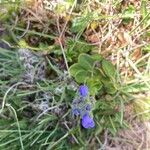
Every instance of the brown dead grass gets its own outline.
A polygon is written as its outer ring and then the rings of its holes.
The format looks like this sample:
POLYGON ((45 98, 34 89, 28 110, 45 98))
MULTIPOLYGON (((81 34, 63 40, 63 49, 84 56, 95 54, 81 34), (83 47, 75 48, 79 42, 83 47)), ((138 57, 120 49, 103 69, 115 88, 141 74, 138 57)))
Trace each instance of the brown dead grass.
MULTIPOLYGON (((108 142, 106 146, 106 150, 149 150, 150 148, 150 120, 145 120, 144 122, 142 116, 138 116, 137 111, 135 115, 134 108, 135 110, 134 103, 138 99, 143 100, 143 102, 146 100, 144 94, 138 94, 140 95, 135 95, 135 99, 132 103, 128 104, 125 108, 125 116, 124 116, 127 121, 129 125, 129 128, 127 129, 121 129, 117 134, 115 137, 109 136, 108 137, 108 142)), ((150 93, 149 93, 145 96, 150 97, 150 93)), ((137 107, 140 107, 140 103, 139 106, 137 107)))
POLYGON ((133 120, 130 129, 120 130, 116 136, 112 138, 113 137, 108 137, 109 141, 109 143, 106 147, 106 150, 146 150, 150 149, 150 122, 146 122, 142 123, 143 122, 138 122, 137 120, 133 120))
MULTIPOLYGON (((145 28, 140 24, 141 18, 140 10, 141 2, 140 0, 133 0, 123 1, 121 6, 119 10, 112 6, 112 1, 108 0, 108 4, 104 4, 94 1, 88 4, 89 10, 93 11, 93 8, 99 10, 106 15, 110 16, 117 15, 121 9, 124 9, 130 5, 135 6, 136 10, 136 16, 134 16, 133 20, 127 24, 122 24, 122 18, 108 19, 102 22, 98 22, 93 28, 87 28, 83 35, 88 42, 93 45, 97 46, 99 53, 111 60, 113 64, 117 65, 118 70, 120 73, 121 78, 124 83, 133 83, 138 81, 140 82, 145 80, 146 83, 148 78, 143 77, 143 73, 147 66, 145 67, 137 67, 136 64, 146 56, 142 51, 142 47, 149 43, 150 39, 149 37, 144 35, 150 30, 149 28, 145 28), (138 78, 141 77, 141 79, 138 78)), ((133 105, 129 104, 126 108, 125 116, 128 120, 130 124, 130 129, 120 130, 116 137, 107 136, 106 150, 143 150, 150 149, 150 121, 145 122, 141 122, 137 119, 130 120, 134 114, 133 109, 133 105)), ((40 24, 40 30, 44 26, 47 20, 51 19, 56 19, 57 14, 55 14, 50 11, 44 9, 44 5, 42 0, 38 0, 33 2, 31 7, 27 8, 25 7, 21 8, 25 11, 24 20, 40 24)), ((67 23, 63 35, 63 39, 65 39, 65 33, 67 33, 67 23)), ((66 15, 63 19, 62 15, 61 18, 64 25, 66 20, 65 21, 66 15)), ((58 41, 56 37, 55 42, 59 44, 60 39, 58 41)), ((143 60, 148 61, 149 55, 143 60)), ((60 25, 60 28, 63 29, 63 25, 60 25)), ((148 6, 149 8, 150 1, 148 6)))

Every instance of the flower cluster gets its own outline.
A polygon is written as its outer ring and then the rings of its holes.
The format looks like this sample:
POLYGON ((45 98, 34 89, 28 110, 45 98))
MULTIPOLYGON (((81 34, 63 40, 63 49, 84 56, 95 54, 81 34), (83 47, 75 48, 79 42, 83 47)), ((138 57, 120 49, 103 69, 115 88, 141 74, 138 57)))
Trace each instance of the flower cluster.
POLYGON ((78 96, 74 99, 72 105, 72 109, 73 115, 77 116, 81 116, 82 119, 81 123, 83 127, 87 129, 89 128, 93 128, 95 125, 95 123, 92 117, 90 116, 93 105, 94 101, 93 103, 93 98, 91 97, 89 97, 89 93, 88 88, 86 85, 81 85, 79 88, 79 92, 78 96))

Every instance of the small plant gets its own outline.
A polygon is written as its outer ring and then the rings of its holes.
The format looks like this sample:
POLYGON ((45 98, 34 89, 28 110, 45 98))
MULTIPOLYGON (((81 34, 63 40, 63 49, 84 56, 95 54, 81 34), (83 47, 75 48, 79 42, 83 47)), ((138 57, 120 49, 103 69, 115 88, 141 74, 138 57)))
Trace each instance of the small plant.
POLYGON ((80 54, 80 56, 78 58, 78 62, 74 64, 70 67, 70 72, 71 74, 79 84, 86 84, 89 88, 90 94, 93 95, 97 94, 99 91, 103 89, 106 92, 110 94, 114 94, 116 91, 116 71, 114 67, 110 62, 106 60, 101 56, 97 54, 91 55, 91 56, 87 54, 80 54))
POLYGON ((67 42, 67 47, 66 54, 68 62, 72 62, 70 63, 77 61, 78 57, 81 53, 87 53, 91 51, 92 51, 93 47, 94 46, 90 45, 86 42, 82 40, 80 40, 68 39, 67 42))

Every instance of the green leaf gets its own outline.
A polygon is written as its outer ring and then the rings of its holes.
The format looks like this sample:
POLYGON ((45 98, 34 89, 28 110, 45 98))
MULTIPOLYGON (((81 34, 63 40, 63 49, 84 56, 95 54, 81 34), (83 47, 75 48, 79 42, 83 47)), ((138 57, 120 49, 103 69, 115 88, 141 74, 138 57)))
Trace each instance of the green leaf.
POLYGON ((126 18, 131 19, 129 18, 134 18, 134 17, 136 10, 134 6, 133 5, 129 5, 128 8, 123 11, 123 17, 126 18))
POLYGON ((89 22, 89 17, 87 16, 81 16, 83 17, 78 17, 73 20, 71 29, 73 33, 74 32, 80 32, 84 30, 87 26, 89 22))
POLYGON ((105 87, 107 91, 107 93, 111 94, 115 94, 117 91, 113 84, 111 83, 109 83, 109 87, 107 84, 107 87, 105 87))
POLYGON ((103 77, 102 82, 104 85, 104 87, 107 93, 111 94, 115 94, 117 90, 116 89, 114 85, 110 80, 105 78, 105 80, 103 77))
POLYGON ((110 61, 104 60, 102 62, 102 68, 104 72, 109 78, 114 79, 116 74, 116 70, 112 63, 108 62, 110 61))
POLYGON ((90 51, 91 49, 92 51, 93 46, 89 45, 87 42, 82 40, 83 41, 79 40, 69 39, 67 41, 67 52, 66 50, 67 60, 70 62, 77 61, 78 58, 81 53, 86 53, 90 51))
POLYGON ((90 55, 86 54, 81 54, 78 59, 79 64, 84 68, 88 70, 91 70, 93 66, 94 62, 94 61, 91 57, 90 55))
POLYGON ((150 44, 148 44, 146 45, 142 48, 143 51, 150 52, 150 44))
POLYGON ((75 79, 78 83, 85 83, 88 85, 90 92, 91 95, 95 95, 102 87, 103 86, 105 88, 106 92, 110 94, 114 94, 116 91, 116 89, 113 82, 114 82, 115 77, 116 73, 115 67, 108 61, 102 58, 103 57, 97 54, 91 56, 87 54, 80 54, 78 58, 78 63, 75 64, 70 67, 70 72, 71 74, 75 79))
POLYGON ((98 62, 102 61, 103 57, 99 54, 95 54, 91 56, 95 61, 100 61, 98 62))
POLYGON ((127 24, 134 19, 135 13, 136 15, 136 10, 134 6, 133 5, 129 5, 125 10, 123 10, 122 14, 123 20, 123 24, 127 24))
POLYGON ((111 127, 108 128, 109 131, 115 136, 117 132, 117 130, 114 122, 111 116, 109 116, 110 124, 111 122, 111 127))
POLYGON ((81 71, 85 71, 84 70, 79 63, 76 63, 72 65, 69 70, 72 76, 74 76, 78 73, 77 72, 81 71))
POLYGON ((141 10, 142 18, 145 18, 148 12, 147 11, 146 4, 147 4, 146 0, 142 0, 141 5, 141 10))
POLYGON ((77 72, 75 76, 75 80, 79 83, 83 83, 87 80, 88 76, 88 72, 84 71, 81 71, 77 72))
POLYGON ((89 88, 90 94, 93 95, 97 94, 98 91, 102 88, 102 84, 100 80, 99 79, 99 78, 92 77, 94 78, 90 78, 87 80, 87 84, 89 88))
POLYGON ((148 15, 147 17, 148 14, 147 5, 147 0, 142 0, 141 5, 141 11, 142 19, 144 19, 143 25, 146 26, 150 24, 150 20, 149 22, 150 19, 148 15))
POLYGON ((93 72, 93 76, 94 76, 98 78, 99 78, 100 81, 101 74, 99 69, 95 68, 93 72))
POLYGON ((74 39, 69 38, 67 41, 67 50, 69 51, 78 52, 80 54, 81 53, 85 53, 91 50, 93 46, 89 45, 86 41, 82 40, 74 39))

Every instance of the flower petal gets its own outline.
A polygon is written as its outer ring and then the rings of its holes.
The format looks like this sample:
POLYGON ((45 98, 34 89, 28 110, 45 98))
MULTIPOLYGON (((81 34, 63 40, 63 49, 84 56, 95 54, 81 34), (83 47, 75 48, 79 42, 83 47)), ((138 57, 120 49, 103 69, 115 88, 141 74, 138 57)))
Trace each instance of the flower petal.
POLYGON ((88 96, 88 87, 85 85, 81 85, 79 89, 80 95, 84 97, 88 96))
POLYGON ((77 108, 74 108, 72 111, 72 112, 74 115, 79 116, 81 114, 81 110, 77 108))
POLYGON ((93 118, 90 117, 89 114, 86 113, 82 118, 82 126, 87 129, 87 128, 91 128, 95 127, 95 123, 93 119, 93 118))
POLYGON ((91 105, 89 104, 86 105, 86 110, 89 111, 91 110, 91 105))

